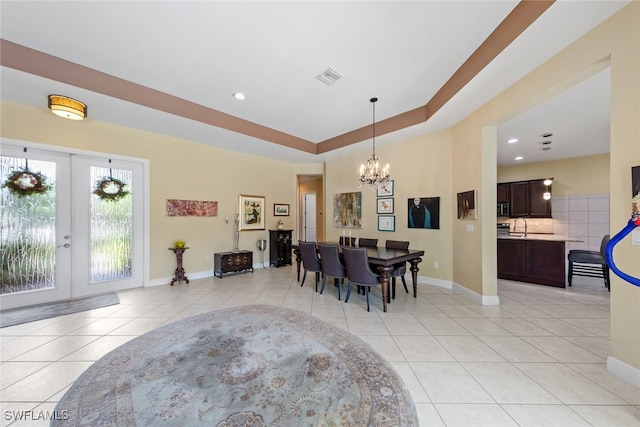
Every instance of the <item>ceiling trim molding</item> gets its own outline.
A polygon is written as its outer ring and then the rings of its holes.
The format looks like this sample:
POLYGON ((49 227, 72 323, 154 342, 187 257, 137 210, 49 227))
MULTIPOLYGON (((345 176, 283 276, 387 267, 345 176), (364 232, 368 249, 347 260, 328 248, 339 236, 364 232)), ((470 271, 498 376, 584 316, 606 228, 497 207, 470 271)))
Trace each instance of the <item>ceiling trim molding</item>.
MULTIPOLYGON (((372 136, 372 124, 317 143, 312 142, 175 96, 104 73, 94 69, 0 38, 0 65, 157 110, 242 134, 290 148, 313 154, 322 154, 367 140, 372 136)), ((425 122, 430 118, 549 8, 556 0, 541 1, 522 0, 425 105, 375 123, 377 135, 383 135, 425 122)))

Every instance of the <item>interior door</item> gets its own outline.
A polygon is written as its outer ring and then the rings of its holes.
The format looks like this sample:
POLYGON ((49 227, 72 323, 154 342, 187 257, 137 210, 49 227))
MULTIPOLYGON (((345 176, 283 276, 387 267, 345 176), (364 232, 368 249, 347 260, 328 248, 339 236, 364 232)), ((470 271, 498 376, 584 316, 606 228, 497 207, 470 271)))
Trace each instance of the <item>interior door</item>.
POLYGON ((3 183, 16 171, 27 171, 40 174, 44 183, 49 188, 46 192, 23 195, 18 195, 3 186, 1 190, 0 225, 0 248, 1 280, 0 309, 8 309, 70 298, 72 294, 72 267, 71 193, 70 158, 69 154, 49 151, 8 144, 3 141, 0 156, 0 177, 3 183))
POLYGON ((304 241, 316 241, 317 237, 316 232, 317 228, 316 223, 316 192, 311 192, 309 193, 305 193, 303 197, 303 221, 304 241))

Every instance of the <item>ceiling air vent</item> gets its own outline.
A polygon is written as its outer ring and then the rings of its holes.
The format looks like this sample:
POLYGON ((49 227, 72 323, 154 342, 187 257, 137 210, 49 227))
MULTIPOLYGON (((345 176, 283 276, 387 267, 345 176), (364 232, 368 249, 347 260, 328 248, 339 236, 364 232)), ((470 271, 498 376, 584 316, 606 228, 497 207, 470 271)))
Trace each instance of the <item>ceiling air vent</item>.
POLYGON ((328 68, 328 69, 324 71, 316 77, 319 80, 327 85, 331 85, 343 77, 336 71, 331 68, 328 68))

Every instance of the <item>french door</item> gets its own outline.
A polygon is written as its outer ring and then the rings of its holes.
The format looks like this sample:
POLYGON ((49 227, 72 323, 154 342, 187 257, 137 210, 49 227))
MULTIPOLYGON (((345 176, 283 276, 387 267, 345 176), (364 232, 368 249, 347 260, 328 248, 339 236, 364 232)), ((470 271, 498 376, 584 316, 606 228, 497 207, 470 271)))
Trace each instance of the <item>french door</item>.
POLYGON ((39 148, 28 148, 3 141, 0 157, 0 178, 3 184, 14 171, 26 171, 40 175, 48 189, 41 193, 24 195, 2 187, 0 214, 0 250, 1 278, 0 309, 6 309, 104 293, 143 285, 144 277, 144 165, 139 162, 90 155, 65 153, 39 148), (95 190, 100 182, 107 182, 100 193, 95 190), (108 186, 114 182, 121 183, 123 187, 108 186))

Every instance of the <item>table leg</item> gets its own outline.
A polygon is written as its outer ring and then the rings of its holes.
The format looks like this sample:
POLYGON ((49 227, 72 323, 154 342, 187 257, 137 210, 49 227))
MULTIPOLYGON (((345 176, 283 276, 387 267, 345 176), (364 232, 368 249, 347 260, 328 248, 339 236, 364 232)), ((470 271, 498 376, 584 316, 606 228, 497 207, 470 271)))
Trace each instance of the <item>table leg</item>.
POLYGON ((387 313, 387 304, 389 288, 390 280, 390 274, 393 269, 392 265, 388 266, 378 266, 378 270, 380 273, 380 280, 382 293, 383 307, 383 311, 387 313))
POLYGON ((294 249, 294 253, 296 257, 295 259, 297 266, 297 281, 300 282, 300 275, 301 259, 301 255, 299 250, 298 249, 294 249))
POLYGON ((415 299, 417 296, 417 273, 419 269, 417 265, 423 260, 421 258, 417 258, 410 261, 411 266, 410 269, 411 273, 412 271, 413 289, 413 295, 415 299))

